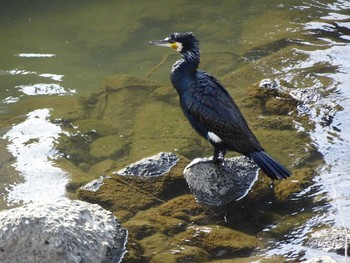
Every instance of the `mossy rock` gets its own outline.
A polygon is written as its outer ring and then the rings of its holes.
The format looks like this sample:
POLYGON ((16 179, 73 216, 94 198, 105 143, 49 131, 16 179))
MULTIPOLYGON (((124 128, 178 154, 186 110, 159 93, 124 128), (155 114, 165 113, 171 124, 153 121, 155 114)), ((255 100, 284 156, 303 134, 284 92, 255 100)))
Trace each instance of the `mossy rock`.
POLYGON ((146 192, 119 176, 117 177, 109 178, 105 178, 102 186, 95 192, 79 189, 78 194, 79 199, 92 203, 96 203, 108 210, 121 212, 126 211, 130 212, 131 214, 135 213, 141 209, 146 209, 162 201, 150 193, 146 192))
POLYGON ((153 255, 150 260, 150 263, 170 263, 175 262, 173 263, 182 262, 205 262, 209 261, 211 257, 210 256, 208 252, 203 249, 196 247, 181 245, 182 246, 177 246, 172 249, 153 255))
POLYGON ((315 170, 308 168, 303 169, 295 170, 292 177, 282 181, 275 187, 274 191, 276 196, 279 201, 286 201, 288 197, 290 197, 292 194, 297 193, 301 191, 307 186, 311 183, 310 182, 315 174, 315 170))
POLYGON ((135 219, 134 220, 130 220, 124 223, 123 226, 127 228, 130 233, 132 233, 134 238, 138 240, 143 239, 146 237, 147 237, 156 233, 156 228, 152 222, 142 219, 139 220, 135 219))
POLYGON ((246 253, 250 253, 257 245, 257 241, 256 237, 249 235, 239 231, 222 226, 218 225, 202 225, 200 226, 195 225, 187 227, 186 231, 176 236, 177 244, 199 247, 207 251, 211 254, 215 255, 221 251, 225 251, 225 254, 234 255, 241 255, 246 253))
POLYGON ((286 115, 291 112, 296 110, 296 108, 299 102, 290 96, 289 93, 284 93, 276 89, 272 89, 260 87, 257 83, 253 85, 249 86, 248 91, 253 103, 254 102, 258 102, 263 111, 267 113, 279 115, 286 115))
POLYGON ((109 178, 104 179, 104 183, 97 192, 93 192, 80 189, 78 193, 80 199, 93 203, 97 203, 110 210, 117 213, 124 210, 128 211, 134 214, 140 210, 144 210, 152 206, 163 203, 166 200, 171 198, 175 195, 179 195, 189 191, 186 183, 182 175, 182 171, 187 163, 188 161, 181 157, 177 164, 167 173, 160 177, 148 178, 144 178, 136 176, 122 176, 113 174, 109 174, 109 178))
MULTIPOLYGON (((256 245, 257 241, 255 237, 227 227, 219 225, 210 225, 206 224, 217 220, 216 215, 216 211, 207 206, 196 203, 192 195, 180 195, 156 207, 144 211, 140 211, 122 225, 127 227, 133 243, 137 244, 136 248, 141 249, 150 262, 158 262, 162 259, 166 262, 181 262, 186 259, 190 262, 203 262, 203 260, 209 260, 212 256, 225 251, 225 255, 234 255, 249 254, 256 245)), ((134 250, 132 254, 138 254, 134 250)))

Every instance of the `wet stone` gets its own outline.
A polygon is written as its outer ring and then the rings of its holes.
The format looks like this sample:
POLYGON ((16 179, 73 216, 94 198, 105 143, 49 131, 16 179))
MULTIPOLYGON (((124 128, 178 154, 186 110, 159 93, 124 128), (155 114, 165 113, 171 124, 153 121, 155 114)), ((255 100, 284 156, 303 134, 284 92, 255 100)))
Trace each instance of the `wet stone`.
POLYGON ((95 192, 99 190, 99 188, 104 184, 103 180, 104 181, 105 176, 100 176, 100 178, 94 180, 88 183, 81 187, 82 190, 90 191, 95 192))
POLYGON ((258 167, 246 157, 241 156, 239 157, 225 159, 222 163, 218 164, 212 163, 210 158, 198 158, 192 161, 184 170, 184 175, 189 187, 194 194, 198 202, 210 205, 217 206, 224 205, 236 200, 243 198, 249 191, 256 180, 258 175, 258 167))
POLYGON ((176 165, 179 159, 175 154, 171 153, 166 153, 162 152, 158 154, 150 157, 142 159, 139 161, 130 165, 123 169, 117 172, 117 174, 122 175, 129 176, 131 175, 145 177, 156 177, 161 176, 169 171, 175 165, 176 165))
POLYGON ((127 231, 120 224, 112 213, 95 204, 91 204, 80 201, 73 201, 66 199, 59 200, 54 203, 33 203, 16 208, 0 212, 0 262, 35 262, 39 263, 56 262, 116 263, 121 261, 126 251, 125 247, 127 236, 127 231))

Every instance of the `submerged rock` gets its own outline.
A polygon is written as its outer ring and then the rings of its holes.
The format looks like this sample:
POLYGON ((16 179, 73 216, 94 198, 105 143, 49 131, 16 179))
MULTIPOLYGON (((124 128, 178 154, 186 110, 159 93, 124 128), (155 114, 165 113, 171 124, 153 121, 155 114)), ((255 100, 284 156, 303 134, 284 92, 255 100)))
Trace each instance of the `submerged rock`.
POLYGON ((282 85, 281 81, 272 79, 262 79, 259 84, 259 88, 262 89, 273 90, 278 91, 280 96, 282 95, 287 96, 289 95, 294 99, 299 102, 305 103, 316 102, 323 98, 324 94, 320 90, 313 87, 311 88, 295 88, 287 87, 282 85))
POLYGON ((159 153, 158 155, 152 156, 141 160, 128 166, 119 172, 114 172, 91 182, 79 189, 78 193, 78 197, 83 200, 92 203, 97 203, 109 210, 115 211, 119 219, 124 218, 128 218, 140 210, 144 210, 148 208, 164 202, 180 194, 188 193, 188 188, 182 174, 182 172, 189 160, 177 157, 176 155, 169 153, 159 153))
POLYGON ((223 160, 222 164, 216 164, 210 161, 212 159, 204 158, 198 158, 191 162, 184 170, 184 176, 189 186, 189 187, 196 197, 197 201, 203 203, 216 206, 224 205, 234 200, 242 199, 249 191, 256 180, 258 175, 258 167, 246 157, 241 156, 223 160))
POLYGON ((76 262, 95 263, 99 262, 110 263, 120 262, 125 252, 125 247, 127 235, 127 231, 122 227, 112 213, 95 204, 91 204, 80 201, 71 201, 67 199, 58 201, 54 203, 41 204, 35 203, 12 209, 0 212, 0 262, 34 262, 38 263, 59 262, 76 262))
POLYGON ((130 165, 123 169, 117 172, 117 174, 122 175, 131 175, 147 177, 155 177, 160 176, 168 172, 175 165, 176 165, 179 159, 175 154, 171 153, 165 153, 161 152, 159 154, 149 157, 143 159, 135 163, 130 165))
POLYGON ((345 252, 347 252, 347 255, 350 255, 350 246, 347 241, 350 237, 349 230, 341 228, 328 228, 326 229, 322 229, 313 233, 306 243, 306 245, 312 248, 318 249, 322 250, 326 252, 332 252, 341 255, 345 255, 345 252))

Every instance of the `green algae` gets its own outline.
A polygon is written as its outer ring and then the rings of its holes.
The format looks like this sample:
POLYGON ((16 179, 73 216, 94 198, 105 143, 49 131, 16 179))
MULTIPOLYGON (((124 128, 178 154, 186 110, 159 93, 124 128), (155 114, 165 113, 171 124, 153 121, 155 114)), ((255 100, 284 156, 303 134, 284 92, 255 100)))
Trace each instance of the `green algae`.
POLYGON ((152 257, 150 262, 156 263, 169 262, 205 262, 209 260, 210 260, 210 256, 206 250, 196 247, 194 247, 183 245, 179 246, 174 246, 170 249, 167 251, 162 252, 158 254, 156 254, 152 257))
MULTIPOLYGON (((179 262, 186 259, 194 262, 204 260, 209 261, 219 253, 224 257, 246 257, 261 243, 255 236, 262 230, 264 223, 277 222, 284 217, 283 212, 273 213, 268 212, 270 208, 264 205, 264 200, 274 200, 279 203, 288 202, 290 196, 309 185, 314 174, 312 169, 294 169, 296 176, 287 180, 273 182, 261 173, 258 181, 244 200, 228 205, 223 211, 198 204, 190 192, 182 175, 183 169, 191 158, 211 154, 211 148, 209 144, 194 133, 179 109, 177 94, 169 86, 162 86, 154 82, 123 75, 108 78, 100 93, 80 100, 83 119, 72 119, 70 130, 72 134, 63 140, 58 148, 68 156, 67 161, 74 165, 75 169, 66 168, 78 176, 70 184, 70 190, 74 191, 80 185, 79 178, 89 178, 107 175, 102 186, 95 192, 78 189, 77 197, 88 202, 97 203, 114 213, 129 230, 129 254, 125 257, 124 262, 138 262, 138 260, 148 260, 154 262, 179 262), (132 162, 160 151, 175 151, 184 156, 172 170, 162 177, 149 179, 114 175, 113 172, 132 162), (225 214, 236 214, 227 224, 222 219, 225 214), (209 234, 201 232, 196 236, 196 229, 212 229, 209 234), (262 216, 257 216, 256 211, 263 211, 262 216), (240 212, 243 206, 247 208, 240 212)), ((318 157, 311 165, 309 156, 315 151, 306 133, 293 132, 295 116, 284 114, 296 108, 296 101, 280 100, 287 105, 288 110, 278 112, 265 106, 261 107, 255 106, 274 98, 275 94, 253 95, 251 89, 244 93, 236 92, 230 84, 227 89, 232 90, 254 132, 268 153, 288 167, 296 164, 301 167, 307 163, 312 167, 317 164, 318 157)), ((290 228, 280 226, 279 230, 284 233, 290 228)), ((282 106, 271 103, 272 108, 282 106)), ((227 82, 232 76, 222 78, 227 82)), ((252 85, 252 89, 258 89, 258 85, 252 85)), ((297 120, 301 122, 306 119, 297 120)))
POLYGON ((182 175, 181 168, 184 168, 186 161, 180 158, 178 165, 174 168, 165 176, 155 178, 151 179, 147 178, 142 178, 131 176, 120 176, 112 175, 104 180, 104 183, 97 192, 92 192, 83 190, 79 190, 78 194, 80 199, 94 203, 98 203, 117 214, 119 213, 130 216, 141 210, 144 210, 158 204, 165 202, 164 200, 169 199, 173 196, 186 192, 188 188, 182 175), (129 212, 127 214, 124 210, 129 212))
POLYGON ((293 173, 293 177, 289 178, 286 180, 282 181, 275 187, 275 191, 274 191, 277 199, 281 201, 286 201, 288 197, 290 197, 293 193, 297 193, 304 189, 309 185, 312 180, 312 179, 316 174, 314 170, 309 168, 305 168, 303 169, 299 169, 294 171, 293 173))
POLYGON ((220 250, 224 250, 228 254, 232 255, 236 254, 237 255, 251 252, 257 245, 257 241, 256 237, 246 234, 241 231, 239 231, 226 227, 218 225, 203 225, 199 226, 194 225, 190 226, 183 232, 176 237, 180 244, 186 244, 191 246, 200 247, 212 254, 217 254, 220 250))

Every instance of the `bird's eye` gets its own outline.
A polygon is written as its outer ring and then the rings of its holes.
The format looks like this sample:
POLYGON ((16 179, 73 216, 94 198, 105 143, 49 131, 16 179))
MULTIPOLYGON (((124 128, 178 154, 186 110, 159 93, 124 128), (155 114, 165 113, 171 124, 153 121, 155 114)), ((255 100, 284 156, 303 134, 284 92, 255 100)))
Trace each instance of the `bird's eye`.
POLYGON ((169 43, 174 43, 175 41, 170 37, 165 37, 167 38, 163 39, 169 43))

